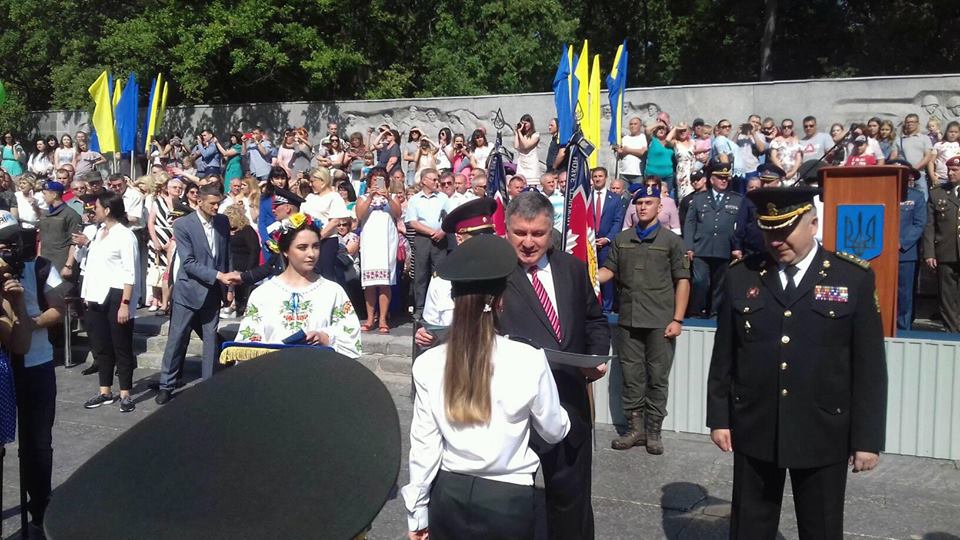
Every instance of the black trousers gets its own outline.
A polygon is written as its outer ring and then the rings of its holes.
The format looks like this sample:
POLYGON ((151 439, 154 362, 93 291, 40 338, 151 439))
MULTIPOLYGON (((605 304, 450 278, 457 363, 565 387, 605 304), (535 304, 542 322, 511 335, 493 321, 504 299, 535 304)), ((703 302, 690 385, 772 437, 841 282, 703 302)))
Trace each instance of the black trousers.
POLYGON ((939 286, 940 312, 947 331, 953 333, 960 332, 960 263, 938 263, 937 272, 939 286))
MULTIPOLYGON (((777 537, 786 469, 769 462, 757 459, 735 452, 734 459, 734 476, 730 539, 758 540, 773 539, 777 537)), ((813 539, 819 540, 842 539, 845 486, 848 466, 846 461, 832 465, 808 469, 789 469, 793 491, 800 540, 813 539)))
POLYGON ((579 445, 571 444, 567 438, 540 455, 544 480, 548 538, 552 540, 592 540, 594 536, 594 519, 591 502, 592 456, 592 440, 588 438, 579 445))
MULTIPOLYGON (((99 368, 99 384, 103 387, 113 386, 113 375, 116 368, 120 390, 132 390, 132 377, 135 366, 135 359, 133 351, 133 339, 134 319, 130 319, 127 323, 120 325, 117 320, 117 313, 121 304, 122 290, 113 288, 109 292, 103 304, 90 302, 86 312, 85 319, 90 340, 90 347, 99 368)), ((135 314, 135 306, 129 306, 131 315, 135 314)))
POLYGON ((50 499, 52 467, 52 429, 55 417, 57 389, 53 360, 27 369, 19 359, 14 365, 14 376, 19 426, 19 450, 22 461, 22 482, 29 497, 27 508, 35 524, 42 526, 44 514, 50 499))
POLYGON ((485 479, 469 475, 452 473, 440 470, 432 486, 428 514, 430 538, 440 540, 523 540, 534 538, 535 507, 534 485, 525 486, 485 479))
POLYGON ((444 259, 447 253, 447 241, 446 237, 439 242, 435 242, 429 237, 418 233, 414 239, 415 256, 414 261, 414 287, 415 309, 416 313, 421 313, 425 303, 425 299, 430 280, 439 263, 444 259))
POLYGON ((333 281, 343 286, 345 281, 343 270, 337 263, 337 255, 339 248, 339 242, 336 236, 321 240, 319 257, 315 267, 314 271, 329 281, 333 281))
POLYGON ((693 262, 693 273, 691 301, 688 311, 695 316, 704 316, 715 317, 722 300, 726 272, 730 262, 730 258, 706 257, 695 256, 693 262))

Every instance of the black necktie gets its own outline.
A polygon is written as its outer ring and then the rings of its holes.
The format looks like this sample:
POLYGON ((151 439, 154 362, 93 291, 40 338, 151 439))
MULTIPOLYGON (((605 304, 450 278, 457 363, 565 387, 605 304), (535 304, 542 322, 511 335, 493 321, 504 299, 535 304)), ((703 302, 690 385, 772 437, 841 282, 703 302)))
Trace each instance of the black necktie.
POLYGON ((797 289, 797 285, 794 279, 795 275, 798 273, 799 269, 796 265, 789 265, 784 269, 786 276, 786 282, 785 291, 788 299, 793 299, 797 289))

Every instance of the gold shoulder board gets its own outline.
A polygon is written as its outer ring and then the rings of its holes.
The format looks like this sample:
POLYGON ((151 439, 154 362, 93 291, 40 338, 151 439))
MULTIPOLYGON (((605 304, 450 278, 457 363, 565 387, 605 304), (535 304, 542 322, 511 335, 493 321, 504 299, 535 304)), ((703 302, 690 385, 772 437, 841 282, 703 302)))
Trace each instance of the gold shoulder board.
POLYGON ((870 269, 870 263, 854 255, 844 252, 839 252, 839 251, 835 253, 841 259, 854 264, 864 269, 870 269))

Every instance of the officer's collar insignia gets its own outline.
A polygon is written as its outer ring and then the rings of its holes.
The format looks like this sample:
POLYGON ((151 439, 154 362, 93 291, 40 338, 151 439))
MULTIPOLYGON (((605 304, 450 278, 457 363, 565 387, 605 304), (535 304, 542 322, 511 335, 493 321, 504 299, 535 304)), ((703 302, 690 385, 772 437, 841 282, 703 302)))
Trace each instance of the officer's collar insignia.
POLYGON ((830 268, 831 264, 829 260, 823 260, 822 264, 823 268, 830 268))
POLYGON ((749 299, 754 299, 759 297, 759 288, 755 287, 752 287, 747 290, 746 297, 749 299))

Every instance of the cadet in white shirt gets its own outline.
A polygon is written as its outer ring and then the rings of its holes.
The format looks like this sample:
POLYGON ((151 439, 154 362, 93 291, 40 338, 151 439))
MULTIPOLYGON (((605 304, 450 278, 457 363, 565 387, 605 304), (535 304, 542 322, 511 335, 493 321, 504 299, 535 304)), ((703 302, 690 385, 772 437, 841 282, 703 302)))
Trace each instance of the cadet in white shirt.
POLYGON ((421 355, 412 369, 416 393, 410 436, 411 446, 409 457, 410 481, 402 490, 411 539, 442 539, 534 538, 534 476, 541 463, 529 444, 532 426, 549 444, 557 444, 570 431, 570 418, 560 405, 556 384, 543 351, 498 335, 495 330, 508 275, 517 268, 516 254, 506 241, 493 235, 481 235, 454 250, 440 265, 439 275, 453 283, 452 289, 456 310, 447 342, 421 355))
MULTIPOLYGON (((461 205, 445 216, 441 225, 442 230, 447 234, 454 234, 458 245, 477 235, 494 233, 493 215, 497 208, 496 200, 487 197, 472 200, 461 205)), ((451 282, 439 277, 433 277, 428 287, 422 318, 426 324, 436 326, 448 326, 452 323, 454 302, 451 293, 451 282)), ((433 336, 422 327, 416 332, 416 342, 422 346, 433 345, 433 336)))

